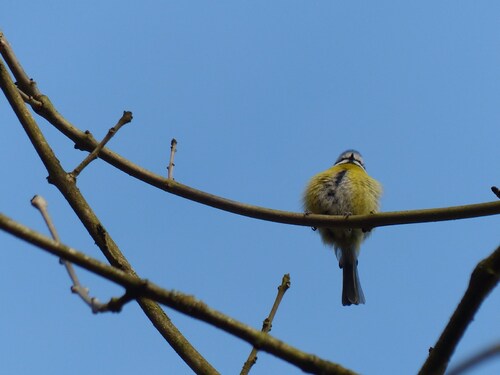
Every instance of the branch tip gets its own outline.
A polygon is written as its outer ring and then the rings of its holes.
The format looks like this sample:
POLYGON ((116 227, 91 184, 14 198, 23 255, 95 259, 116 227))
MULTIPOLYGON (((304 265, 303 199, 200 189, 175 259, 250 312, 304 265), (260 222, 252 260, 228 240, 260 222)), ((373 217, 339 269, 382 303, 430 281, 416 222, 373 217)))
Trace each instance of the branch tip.
POLYGON ((168 174, 167 178, 170 180, 173 180, 173 170, 175 165, 174 162, 175 154, 177 151, 176 147, 178 142, 177 141, 175 138, 172 138, 171 143, 171 148, 169 164, 167 168, 168 174))
POLYGON ((119 121, 123 122, 123 124, 125 124, 131 122, 133 119, 133 115, 131 111, 124 111, 122 117, 119 121))
POLYGON ((289 289, 291 285, 291 281, 290 274, 288 273, 284 275, 282 279, 282 284, 279 286, 286 289, 289 289))
MULTIPOLYGON (((278 288, 278 292, 274 303, 270 312, 268 316, 264 319, 261 331, 265 333, 271 332, 273 320, 278 308, 281 301, 286 291, 290 286, 290 277, 289 272, 282 277, 282 282, 278 288)), ((258 350, 257 346, 253 346, 252 350, 244 364, 240 373, 240 375, 247 375, 254 364, 256 363, 258 350)))
POLYGON ((41 196, 37 195, 35 195, 30 201, 33 207, 37 208, 38 210, 42 210, 47 209, 48 204, 47 203, 45 199, 41 196))
POLYGON ((500 199, 500 189, 498 187, 494 186, 492 186, 491 189, 494 194, 500 199))

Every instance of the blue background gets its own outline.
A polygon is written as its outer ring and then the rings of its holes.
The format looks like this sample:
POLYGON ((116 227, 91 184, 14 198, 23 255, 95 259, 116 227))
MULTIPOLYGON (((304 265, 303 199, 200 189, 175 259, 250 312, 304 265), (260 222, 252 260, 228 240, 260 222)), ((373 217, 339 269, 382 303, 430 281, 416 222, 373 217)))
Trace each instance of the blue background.
MULTIPOLYGON (((357 148, 364 156, 368 172, 385 186, 381 209, 391 211, 459 205, 495 200, 489 187, 500 184, 499 152, 500 126, 500 3, 496 1, 343 2, 331 1, 240 1, 200 2, 148 1, 24 2, 4 0, 0 25, 29 75, 34 78, 64 116, 81 129, 88 129, 100 139, 127 109, 133 111, 134 119, 109 143, 110 148, 143 167, 165 176, 171 137, 178 140, 175 180, 222 197, 282 210, 301 211, 301 194, 310 176, 329 167, 344 149, 357 148)), ((216 309, 259 329, 271 306, 283 274, 291 273, 292 285, 278 311, 271 334, 292 345, 365 374, 416 374, 464 293, 473 267, 499 245, 499 217, 378 228, 363 246, 359 266, 367 304, 360 307, 341 307, 341 275, 334 255, 309 228, 271 223, 230 214, 158 191, 97 160, 77 180, 84 195, 138 273, 164 287, 194 295, 216 309)), ((134 302, 118 314, 93 315, 69 290, 69 279, 57 259, 2 232, 0 271, 2 302, 0 306, 0 373, 101 374, 109 373, 190 374, 190 370, 159 335, 134 302)), ((28 202, 35 193, 46 197, 62 241, 99 259, 103 257, 56 189, 45 181, 47 174, 3 96, 0 102, 1 125, 0 206, 3 213, 46 234, 41 218, 28 202)), ((199 351, 223 374, 238 373, 251 348, 248 344, 206 324, 165 309, 173 321, 199 351)), ((476 315, 452 359, 452 365, 499 340, 500 294, 495 289, 476 315)), ((85 155, 41 118, 39 123, 66 170, 72 170, 85 155)), ((301 374, 297 368, 262 352, 251 374, 301 374)), ((80 269, 80 279, 102 300, 121 294, 121 289, 80 269)), ((500 360, 478 368, 474 374, 500 373, 500 360)))

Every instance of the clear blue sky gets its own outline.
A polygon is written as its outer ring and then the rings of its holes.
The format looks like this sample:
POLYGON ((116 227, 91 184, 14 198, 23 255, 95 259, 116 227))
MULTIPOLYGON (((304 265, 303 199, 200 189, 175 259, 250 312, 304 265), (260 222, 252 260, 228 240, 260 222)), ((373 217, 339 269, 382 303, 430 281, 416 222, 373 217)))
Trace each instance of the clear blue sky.
MULTIPOLYGON (((499 151, 500 127, 500 3, 496 1, 343 2, 321 1, 260 1, 182 2, 64 1, 24 2, 4 0, 1 26, 27 71, 69 121, 101 138, 126 109, 133 111, 134 119, 108 145, 126 158, 164 175, 172 136, 179 141, 175 173, 177 181, 234 200, 284 210, 301 211, 300 196, 310 176, 329 167, 346 148, 356 148, 364 155, 369 173, 384 185, 383 211, 391 211, 459 205, 495 200, 489 186, 500 185, 499 151)), ((276 316, 272 334, 299 348, 366 374, 408 374, 417 372, 461 298, 473 267, 499 245, 500 217, 378 228, 362 248, 359 267, 367 305, 355 307, 341 307, 341 275, 334 255, 309 228, 265 222, 226 213, 155 190, 97 160, 80 175, 79 187, 139 274, 167 288, 191 294, 217 309, 258 329, 272 304, 283 273, 291 273, 292 284, 276 316)), ((133 302, 119 315, 93 315, 69 290, 69 279, 57 259, 0 232, 0 282, 3 299, 0 309, 0 372, 7 374, 102 374, 107 373, 190 374, 190 370, 167 345, 133 302)), ((1 164, 0 211, 46 234, 40 215, 28 203, 34 193, 46 197, 62 240, 94 257, 104 259, 59 193, 44 180, 47 174, 2 95, 0 100, 1 164)), ((166 308, 173 321, 201 353, 223 374, 237 374, 250 350, 248 343, 166 308)), ((499 340, 500 293, 496 289, 479 311, 453 358, 452 364, 499 340)), ((85 155, 43 120, 38 121, 64 166, 70 171, 85 155)), ((297 374, 301 371, 262 352, 252 374, 297 374)), ((121 289, 81 270, 80 278, 102 300, 121 293, 121 289)), ((499 360, 477 370, 475 374, 500 373, 499 360)))

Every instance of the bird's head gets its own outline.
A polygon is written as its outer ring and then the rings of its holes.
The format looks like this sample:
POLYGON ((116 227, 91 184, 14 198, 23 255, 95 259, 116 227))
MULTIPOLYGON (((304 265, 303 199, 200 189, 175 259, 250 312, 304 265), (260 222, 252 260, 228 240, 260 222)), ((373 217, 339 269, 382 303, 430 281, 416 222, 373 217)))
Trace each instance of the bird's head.
POLYGON ((362 168, 365 169, 364 163, 363 159, 361 155, 358 151, 350 149, 351 150, 344 151, 338 158, 335 163, 335 165, 350 163, 357 165, 362 168))

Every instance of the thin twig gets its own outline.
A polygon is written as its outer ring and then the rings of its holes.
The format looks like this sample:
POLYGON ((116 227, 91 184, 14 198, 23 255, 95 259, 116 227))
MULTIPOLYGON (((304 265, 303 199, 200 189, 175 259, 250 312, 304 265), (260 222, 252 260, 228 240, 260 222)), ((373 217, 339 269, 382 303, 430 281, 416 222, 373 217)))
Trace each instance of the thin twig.
POLYGON ((500 279, 500 245, 492 254, 478 264, 472 273, 468 287, 460 302, 434 347, 429 350, 429 355, 427 359, 419 372, 419 375, 426 375, 430 374, 434 375, 443 374, 447 367, 451 357, 456 347, 460 341, 466 329, 473 320, 474 316, 487 296, 496 286, 500 279))
POLYGON ((465 372, 478 365, 482 363, 492 359, 496 356, 500 356, 500 343, 497 343, 484 349, 480 351, 474 355, 458 365, 448 372, 447 375, 458 375, 465 372))
POLYGON ((99 313, 110 312, 117 313, 121 311, 124 305, 133 300, 137 298, 137 293, 129 293, 128 291, 121 296, 117 298, 115 297, 111 298, 107 303, 101 304, 99 306, 95 306, 94 313, 99 313))
POLYGON ((117 268, 105 264, 61 243, 55 241, 15 221, 0 213, 0 228, 23 240, 90 271, 122 286, 128 291, 135 294, 137 298, 141 297, 156 301, 187 315, 208 323, 244 340, 264 351, 269 353, 297 366, 306 372, 319 374, 353 375, 353 372, 339 365, 299 350, 267 334, 263 333, 211 308, 201 301, 192 296, 176 291, 164 289, 151 282, 125 272, 117 268))
MULTIPOLYGON (((55 241, 59 243, 60 239, 57 232, 52 220, 48 212, 48 205, 45 199, 42 196, 36 195, 31 199, 32 206, 36 208, 40 213, 50 232, 52 237, 55 241)), ((88 290, 82 287, 72 265, 67 261, 63 259, 60 259, 60 263, 64 265, 72 282, 72 291, 79 294, 82 298, 86 302, 90 301, 90 297, 88 297, 88 290)))
MULTIPOLYGON (((289 274, 285 274, 282 279, 282 283, 278 288, 278 292, 274 303, 268 317, 263 321, 263 325, 261 331, 267 333, 271 331, 273 319, 277 311, 283 297, 285 293, 289 288, 291 283, 289 274)), ((249 356, 244 364, 242 369, 240 375, 247 375, 257 360, 257 355, 258 349, 254 346, 249 356)))
POLYGON ((0 52, 10 69, 13 73, 17 81, 17 84, 20 89, 25 92, 30 92, 31 96, 39 95, 40 93, 37 88, 36 83, 31 79, 27 75, 17 58, 4 34, 0 30, 0 52))
POLYGON ((494 186, 492 186, 491 189, 494 194, 500 199, 500 189, 498 187, 494 186))
POLYGON ((107 134, 102 140, 88 156, 70 173, 75 179, 85 167, 98 157, 98 154, 109 141, 118 131, 122 126, 132 121, 133 117, 132 112, 128 111, 124 111, 122 116, 114 127, 110 128, 107 134))
MULTIPOLYGON (((100 303, 98 299, 89 295, 89 289, 82 286, 74 268, 70 262, 61 258, 60 257, 60 262, 65 268, 72 282, 71 291, 79 296, 91 309, 94 313, 107 311, 111 311, 109 307, 104 303, 100 303)), ((58 235, 57 231, 48 211, 48 205, 45 199, 39 195, 35 195, 31 200, 31 204, 40 212, 50 232, 53 239, 58 243, 60 243, 60 239, 58 235)), ((113 307, 116 311, 116 302, 113 307)))
POLYGON ((36 195, 30 201, 33 207, 39 210, 47 226, 52 237, 56 242, 60 242, 60 240, 52 220, 48 212, 48 205, 45 199, 42 196, 36 195))
POLYGON ((174 137, 171 141, 171 148, 169 164, 167 168, 168 172, 168 177, 166 177, 170 180, 173 180, 173 170, 175 165, 174 160, 176 151, 177 142, 175 138, 174 137))

